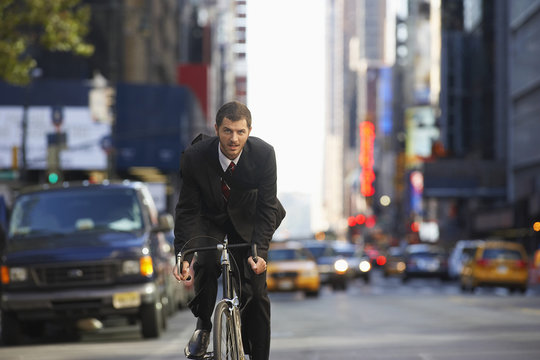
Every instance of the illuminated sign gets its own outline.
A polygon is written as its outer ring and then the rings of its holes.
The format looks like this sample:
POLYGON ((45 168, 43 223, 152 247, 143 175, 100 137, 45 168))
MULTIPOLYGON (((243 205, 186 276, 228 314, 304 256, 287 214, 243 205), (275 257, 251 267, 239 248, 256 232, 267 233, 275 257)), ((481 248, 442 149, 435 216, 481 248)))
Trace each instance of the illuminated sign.
POLYGON ((360 143, 359 163, 361 168, 360 183, 360 191, 362 195, 368 197, 374 195, 375 190, 372 183, 375 181, 375 174, 373 169, 374 157, 375 128, 373 123, 368 121, 361 122, 359 127, 360 143))

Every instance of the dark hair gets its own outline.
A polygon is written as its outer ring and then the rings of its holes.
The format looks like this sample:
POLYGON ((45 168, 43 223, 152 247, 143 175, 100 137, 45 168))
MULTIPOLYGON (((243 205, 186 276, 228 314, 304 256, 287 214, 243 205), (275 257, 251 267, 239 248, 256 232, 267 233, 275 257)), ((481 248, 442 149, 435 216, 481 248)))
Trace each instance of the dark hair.
POLYGON ((252 122, 251 117, 251 113, 247 106, 240 102, 236 101, 232 101, 223 105, 218 111, 216 117, 216 124, 218 128, 220 127, 224 118, 226 118, 232 121, 238 121, 244 119, 246 120, 248 128, 251 128, 251 124, 252 122))

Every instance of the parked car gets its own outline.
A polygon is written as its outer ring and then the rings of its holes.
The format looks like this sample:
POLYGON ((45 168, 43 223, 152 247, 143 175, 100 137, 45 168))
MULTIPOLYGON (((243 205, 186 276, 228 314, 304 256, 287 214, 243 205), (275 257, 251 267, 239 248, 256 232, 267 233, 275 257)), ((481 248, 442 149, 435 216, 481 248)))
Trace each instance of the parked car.
POLYGON ((320 276, 321 283, 331 285, 334 290, 345 290, 352 275, 349 264, 343 255, 336 250, 336 241, 325 241, 309 240, 302 243, 304 247, 312 253, 316 260, 320 276))
POLYGON ((178 285, 171 275, 175 256, 163 233, 171 230, 172 219, 170 215, 159 216, 148 188, 141 182, 106 183, 96 185, 86 183, 43 186, 23 190, 14 202, 5 250, 1 262, 2 297, 0 303, 2 340, 7 345, 20 343, 24 333, 38 334, 47 321, 60 324, 72 335, 77 333, 77 323, 87 319, 100 321, 110 317, 124 316, 131 321, 140 323, 142 336, 146 338, 158 338, 167 324, 168 307, 172 305, 170 287, 178 285))
POLYGON ((450 279, 457 279, 460 277, 463 267, 464 263, 468 261, 474 254, 478 246, 485 242, 482 240, 458 240, 455 246, 452 250, 449 257, 449 266, 448 270, 450 279))
POLYGON ((462 290, 473 292, 476 288, 481 286, 500 287, 505 287, 512 291, 518 290, 522 293, 526 293, 528 281, 528 274, 527 255, 523 246, 517 243, 506 241, 487 241, 477 248, 473 256, 464 266, 461 275, 460 281, 462 290))
POLYGON ((301 291, 305 292, 306 296, 315 297, 319 295, 320 287, 320 278, 316 262, 312 254, 298 243, 294 242, 286 242, 282 243, 272 243, 268 253, 267 280, 268 291, 301 291))
POLYGON ((395 276, 401 276, 405 270, 406 267, 404 255, 404 252, 401 247, 389 247, 386 258, 387 260, 383 267, 383 271, 384 277, 395 276))
POLYGON ((405 252, 405 268, 402 279, 403 282, 407 282, 410 278, 427 277, 437 277, 443 280, 448 280, 448 258, 445 251, 441 248, 437 246, 429 244, 413 244, 407 246, 405 252))

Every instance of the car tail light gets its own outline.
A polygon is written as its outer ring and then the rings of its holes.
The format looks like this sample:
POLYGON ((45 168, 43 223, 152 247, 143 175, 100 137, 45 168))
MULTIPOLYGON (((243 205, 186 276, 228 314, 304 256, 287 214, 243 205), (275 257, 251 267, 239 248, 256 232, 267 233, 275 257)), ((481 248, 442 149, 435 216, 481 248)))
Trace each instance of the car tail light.
POLYGON ((377 265, 382 266, 386 264, 386 260, 387 261, 385 256, 381 255, 378 256, 376 261, 377 265))
POLYGON ((485 267, 489 265, 490 261, 486 259, 478 259, 476 262, 478 266, 483 267, 485 267))
POLYGON ((526 268, 527 266, 527 262, 524 260, 520 260, 516 261, 516 267, 521 268, 526 268))

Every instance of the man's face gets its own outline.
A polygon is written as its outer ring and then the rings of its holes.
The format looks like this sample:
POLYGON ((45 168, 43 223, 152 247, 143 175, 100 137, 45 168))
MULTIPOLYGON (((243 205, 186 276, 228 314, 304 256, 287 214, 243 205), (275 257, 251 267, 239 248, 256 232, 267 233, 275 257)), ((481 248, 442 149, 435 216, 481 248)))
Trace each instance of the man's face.
POLYGON ((251 130, 247 125, 247 121, 244 119, 236 121, 232 121, 225 117, 219 129, 215 124, 216 133, 220 141, 220 148, 222 152, 228 159, 233 160, 240 154, 246 142, 251 130))

